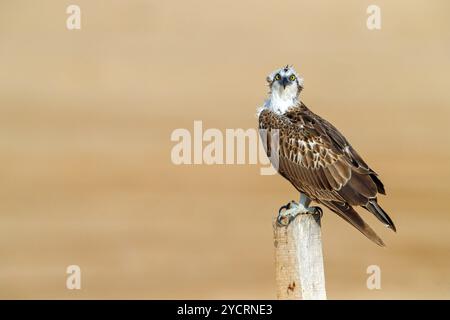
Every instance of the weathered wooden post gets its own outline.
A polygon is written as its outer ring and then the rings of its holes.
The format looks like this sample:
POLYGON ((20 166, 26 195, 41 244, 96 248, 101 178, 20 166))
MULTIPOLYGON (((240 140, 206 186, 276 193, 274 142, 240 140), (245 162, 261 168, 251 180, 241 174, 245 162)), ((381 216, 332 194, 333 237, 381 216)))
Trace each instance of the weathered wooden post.
POLYGON ((325 280, 323 262, 321 234, 321 215, 317 214, 300 214, 287 226, 280 226, 277 222, 276 216, 273 223, 274 237, 276 270, 277 296, 278 299, 290 299, 321 300, 326 299, 325 280))

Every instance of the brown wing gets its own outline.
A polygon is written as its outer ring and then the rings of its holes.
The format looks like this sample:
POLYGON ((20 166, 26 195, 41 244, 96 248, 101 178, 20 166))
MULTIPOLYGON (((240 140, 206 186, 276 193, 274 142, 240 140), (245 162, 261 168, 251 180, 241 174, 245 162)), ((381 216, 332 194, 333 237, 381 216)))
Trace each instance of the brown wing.
POLYGON ((260 129, 279 129, 280 138, 279 153, 279 173, 293 184, 299 191, 304 193, 312 199, 325 205, 338 214, 375 242, 381 244, 381 240, 359 216, 351 207, 357 205, 363 206, 377 216, 381 221, 395 229, 391 220, 383 210, 376 204, 376 197, 378 192, 384 193, 384 187, 374 171, 370 169, 337 129, 302 105, 281 116, 266 110, 260 114, 260 129), (375 209, 380 208, 381 213, 375 209))
POLYGON ((377 187, 370 177, 370 169, 362 165, 358 165, 356 160, 352 158, 345 149, 347 145, 340 134, 333 139, 329 129, 322 124, 321 119, 305 112, 299 108, 282 116, 269 111, 262 111, 260 118, 261 122, 260 129, 280 129, 279 160, 279 172, 286 178, 298 189, 306 193, 311 199, 316 200, 343 201, 353 205, 367 205, 368 199, 376 197, 377 187), (339 145, 335 140, 339 141, 343 146, 339 145))

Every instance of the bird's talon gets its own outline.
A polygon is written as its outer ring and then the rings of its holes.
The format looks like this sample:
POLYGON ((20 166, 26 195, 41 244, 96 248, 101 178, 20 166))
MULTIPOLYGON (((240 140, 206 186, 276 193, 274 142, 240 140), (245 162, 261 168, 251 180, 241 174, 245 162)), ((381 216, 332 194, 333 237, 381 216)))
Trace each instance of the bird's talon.
POLYGON ((316 207, 311 207, 312 211, 311 213, 314 214, 318 214, 320 217, 321 219, 323 215, 323 211, 321 207, 315 206, 316 207))
POLYGON ((280 215, 283 210, 284 208, 284 210, 288 210, 291 209, 292 206, 297 204, 296 203, 293 199, 292 201, 291 201, 285 205, 281 207, 280 206, 279 213, 280 215))
POLYGON ((276 222, 277 220, 277 225, 283 227, 288 226, 295 218, 298 214, 296 207, 298 207, 298 204, 294 201, 293 200, 281 207, 280 207, 278 216, 276 222))
POLYGON ((288 209, 289 204, 289 203, 285 205, 280 207, 279 212, 279 216, 283 210, 288 210, 289 208, 288 209))
POLYGON ((285 227, 289 225, 291 221, 290 220, 288 216, 278 215, 277 220, 277 225, 280 227, 285 227), (286 221, 287 219, 287 223, 286 221))

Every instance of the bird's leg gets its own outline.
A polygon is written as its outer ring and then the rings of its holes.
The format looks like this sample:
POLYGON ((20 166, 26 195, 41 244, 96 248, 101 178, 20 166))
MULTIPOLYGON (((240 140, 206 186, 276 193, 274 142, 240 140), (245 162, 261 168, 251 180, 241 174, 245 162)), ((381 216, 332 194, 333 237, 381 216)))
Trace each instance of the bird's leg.
POLYGON ((277 219, 277 224, 280 226, 288 226, 298 215, 303 214, 320 214, 322 217, 322 209, 319 207, 310 207, 311 199, 304 194, 300 192, 300 199, 299 203, 292 201, 287 204, 283 206, 279 209, 279 213, 277 219))
POLYGON ((311 200, 311 199, 304 194, 302 193, 300 193, 300 202, 307 211, 308 213, 315 214, 319 214, 321 218, 323 214, 323 213, 322 209, 320 207, 316 206, 310 206, 311 200))

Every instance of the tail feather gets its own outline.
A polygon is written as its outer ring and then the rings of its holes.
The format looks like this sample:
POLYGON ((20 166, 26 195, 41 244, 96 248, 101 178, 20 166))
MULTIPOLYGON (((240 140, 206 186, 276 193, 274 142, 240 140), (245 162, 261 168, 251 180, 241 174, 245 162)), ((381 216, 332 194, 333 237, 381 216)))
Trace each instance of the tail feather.
POLYGON ((337 202, 327 201, 320 201, 331 210, 338 214, 342 218, 353 226, 357 229, 368 238, 375 243, 380 246, 386 246, 382 240, 374 231, 359 215, 350 205, 346 204, 342 204, 337 202))
POLYGON ((386 192, 383 184, 379 178, 378 178, 376 174, 371 174, 370 176, 375 183, 377 187, 377 191, 382 194, 385 195, 386 195, 386 192))
POLYGON ((396 228, 393 222, 389 216, 378 204, 376 200, 370 200, 366 206, 364 206, 365 209, 372 213, 384 224, 395 232, 396 232, 396 228))

